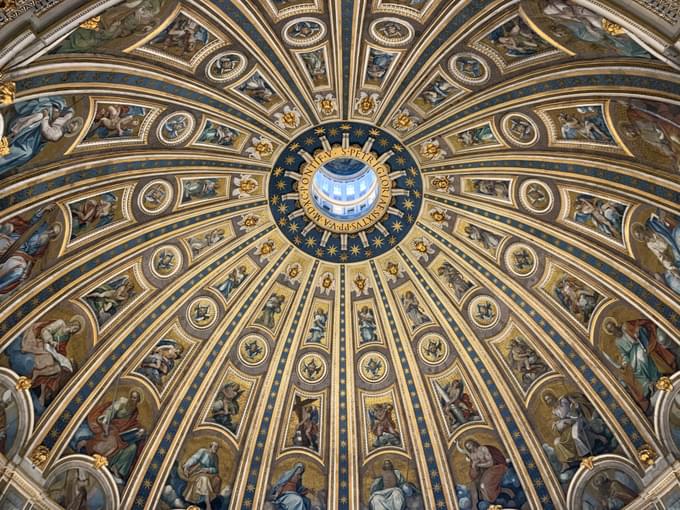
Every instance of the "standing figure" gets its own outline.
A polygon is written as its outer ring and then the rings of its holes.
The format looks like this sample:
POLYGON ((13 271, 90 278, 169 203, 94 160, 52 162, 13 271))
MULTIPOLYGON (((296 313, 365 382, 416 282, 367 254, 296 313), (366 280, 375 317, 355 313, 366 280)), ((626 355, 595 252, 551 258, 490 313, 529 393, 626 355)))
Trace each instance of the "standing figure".
POLYGON ((543 360, 536 350, 529 346, 523 338, 518 336, 510 340, 509 346, 508 359, 513 370, 519 373, 521 377, 521 382, 525 390, 534 381, 549 370, 548 366, 543 360))
POLYGON ((373 447, 377 448, 385 446, 401 446, 401 441, 400 434, 397 428, 397 423, 393 416, 394 408, 391 403, 378 403, 368 408, 368 413, 371 423, 371 431, 375 437, 373 447))
POLYGON ((672 222, 662 214, 658 215, 652 215, 647 221, 643 229, 634 229, 634 235, 639 241, 643 242, 657 259, 663 268, 663 272, 654 276, 658 279, 663 282, 672 290, 677 294, 680 294, 680 226, 676 220, 672 222))
POLYGON ((580 281, 573 277, 565 274, 557 283, 554 292, 559 302, 582 324, 587 325, 601 297, 597 292, 590 288, 580 281))
POLYGON ((578 393, 566 394, 558 398, 550 391, 545 391, 542 396, 543 401, 551 409, 553 422, 552 429, 557 435, 554 440, 554 454, 557 460, 561 465, 561 471, 564 472, 570 469, 571 465, 578 462, 585 457, 595 454, 595 442, 598 441, 606 446, 609 442, 607 438, 595 431, 591 424, 594 420, 594 409, 582 394, 578 393))
POLYGON ((79 316, 73 316, 68 322, 61 319, 49 321, 38 321, 34 323, 25 331, 21 337, 8 346, 6 353, 9 358, 10 365, 15 372, 30 379, 32 384, 31 390, 37 393, 37 405, 36 412, 40 413, 49 405, 73 374, 76 368, 75 361, 67 356, 67 348, 72 336, 81 331, 83 327, 83 319, 79 316))
POLYGON ((176 360, 179 359, 183 351, 182 346, 172 339, 164 339, 159 341, 154 350, 143 359, 137 372, 148 379, 160 390, 163 386, 167 378, 174 368, 176 360))
POLYGON ((87 416, 86 420, 76 432, 75 438, 77 451, 92 455, 96 453, 108 458, 108 466, 118 484, 123 485, 128 478, 141 450, 146 437, 146 431, 139 420, 139 411, 138 406, 141 401, 141 395, 139 391, 133 389, 128 396, 122 396, 96 406, 87 416))
POLYGON ((623 216, 627 208, 624 205, 608 200, 593 197, 589 195, 578 195, 574 208, 574 221, 593 228, 605 236, 615 239, 620 240, 622 236, 621 233, 623 216))
POLYGON ((218 183, 216 179, 198 179, 194 180, 183 181, 183 195, 182 202, 188 202, 195 199, 205 199, 211 197, 216 196, 218 183))
POLYGON ((441 266, 437 270, 437 274, 445 279, 449 286, 453 289, 457 299, 461 299, 464 294, 473 286, 472 282, 467 281, 463 275, 448 261, 444 261, 441 266))
POLYGON ((70 206, 71 215, 73 220, 71 239, 75 238, 83 230, 89 227, 100 227, 113 222, 118 198, 113 193, 104 193, 97 197, 93 197, 76 203, 70 206))
POLYGON ((441 407, 447 417, 450 429, 454 429, 468 422, 480 419, 480 416, 470 396, 465 390, 464 380, 460 379, 453 379, 443 387, 438 382, 434 382, 435 391, 439 397, 441 407))
POLYGON ((48 250, 50 243, 58 238, 62 230, 60 223, 51 223, 46 216, 55 208, 51 206, 38 210, 28 222, 17 216, 0 224, 0 297, 5 296, 23 282, 28 279, 34 267, 38 263, 48 250))
POLYGON ((234 423, 234 417, 238 415, 240 411, 239 398, 245 393, 236 382, 228 381, 220 390, 213 401, 211 413, 212 419, 219 424, 225 427, 230 431, 236 435, 239 423, 234 423))
POLYGON ((678 371, 679 362, 678 347, 668 335, 651 321, 647 319, 639 319, 624 322, 621 326, 612 320, 605 323, 606 332, 614 337, 616 346, 622 360, 618 368, 623 370, 629 367, 640 389, 634 393, 637 401, 645 411, 650 411, 652 407, 652 398, 656 391, 655 384, 661 376, 669 376, 678 371))
POLYGON ((360 344, 378 341, 377 332, 377 326, 373 310, 367 306, 363 306, 357 313, 358 317, 358 322, 360 334, 360 344))
POLYGON ((501 241, 500 237, 486 230, 471 224, 466 225, 464 230, 468 238, 472 241, 479 243, 486 250, 495 250, 499 245, 501 241))
POLYGON ((490 445, 482 445, 474 439, 467 439, 464 444, 464 453, 469 463, 470 491, 472 502, 471 508, 476 509, 479 501, 494 503, 501 493, 510 491, 501 486, 504 477, 509 468, 504 454, 497 447, 490 445))
POLYGON ((225 239, 225 234, 223 229, 214 229, 209 232, 204 234, 200 237, 192 237, 188 239, 188 242, 194 255, 197 256, 207 249, 215 246, 225 239))
POLYGON ((254 322, 265 327, 272 330, 275 326, 276 320, 276 315, 280 314, 282 310, 282 305, 285 300, 285 296, 274 293, 272 293, 265 303, 259 316, 254 322))
POLYGON ((379 476, 375 478, 370 487, 369 510, 402 510, 406 509, 407 499, 419 494, 418 488, 407 480, 399 470, 394 468, 391 460, 386 459, 383 463, 381 472, 379 476))
POLYGON ((115 278, 98 287, 84 296, 85 301, 87 302, 95 313, 100 327, 118 312, 120 308, 132 298, 135 294, 134 285, 126 274, 115 278))
POLYGON ((314 343, 320 343, 325 338, 328 318, 328 313, 321 308, 319 308, 314 312, 313 321, 308 333, 308 336, 305 342, 314 343))
POLYGON ((295 412, 298 422, 293 440, 293 444, 309 448, 315 451, 319 451, 319 410, 316 398, 303 399, 297 394, 294 401, 293 410, 295 412))
POLYGON ((309 491, 303 484, 303 476, 306 466, 302 463, 296 463, 294 467, 282 474, 271 490, 270 497, 280 510, 311 510, 311 502, 307 495, 309 491))
POLYGON ((240 265, 229 273, 228 277, 226 278, 224 282, 218 285, 217 289, 227 300, 232 292, 238 288, 249 275, 246 266, 240 265))
POLYGON ((217 454, 219 447, 219 443, 212 441, 208 448, 200 448, 186 461, 182 467, 183 472, 187 479, 187 485, 183 493, 183 497, 187 502, 195 504, 204 503, 206 510, 212 510, 211 503, 220 492, 221 485, 222 481, 219 475, 219 459, 217 454))
POLYGON ((432 321, 427 314, 422 310, 416 297, 412 291, 406 291, 401 298, 406 314, 409 318, 412 324, 412 328, 415 329, 424 324, 432 321))

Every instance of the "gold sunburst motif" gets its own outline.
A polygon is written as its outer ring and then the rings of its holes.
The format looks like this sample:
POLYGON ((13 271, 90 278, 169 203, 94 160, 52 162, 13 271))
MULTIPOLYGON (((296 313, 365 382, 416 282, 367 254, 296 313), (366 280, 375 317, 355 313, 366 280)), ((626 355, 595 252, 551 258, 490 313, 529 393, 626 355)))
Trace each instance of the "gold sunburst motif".
POLYGON ((18 390, 29 390, 32 386, 33 384, 31 379, 27 377, 23 376, 20 376, 16 382, 15 387, 18 390))

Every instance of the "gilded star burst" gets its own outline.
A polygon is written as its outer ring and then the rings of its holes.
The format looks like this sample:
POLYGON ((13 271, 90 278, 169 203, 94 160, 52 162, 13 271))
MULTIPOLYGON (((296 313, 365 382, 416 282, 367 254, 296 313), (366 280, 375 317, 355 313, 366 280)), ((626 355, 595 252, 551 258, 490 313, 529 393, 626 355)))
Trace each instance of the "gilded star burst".
POLYGON ((341 126, 340 124, 340 129, 342 129, 344 131, 349 131, 351 129, 351 125, 347 124, 342 124, 341 126))
POLYGON ((377 237, 373 239, 373 243, 374 247, 379 248, 383 246, 383 242, 384 242, 383 238, 379 237, 377 237))
POLYGON ((415 186, 415 179, 412 178, 412 177, 408 177, 405 182, 407 187, 411 188, 415 186))
POLYGON ((402 146, 399 144, 394 144, 392 147, 392 149, 396 152, 401 152, 404 150, 402 146))
POLYGON ((392 224, 392 229, 397 232, 399 232, 403 229, 403 225, 399 220, 395 220, 392 224))
POLYGON ((285 214, 287 212, 288 208, 287 204, 283 203, 278 206, 278 210, 281 214, 285 214))
POLYGON ((410 199, 405 199, 403 203, 404 208, 408 210, 412 210, 414 207, 414 202, 410 199))
POLYGON ((290 166, 291 165, 295 162, 295 157, 291 156, 287 156, 284 161, 285 161, 286 164, 290 166))
POLYGON ((390 245, 394 246, 398 241, 396 237, 394 236, 390 236, 389 240, 390 245))
POLYGON ((284 226, 286 225, 287 221, 288 220, 284 217, 283 217, 279 219, 278 224, 283 227, 284 226))
POLYGON ((315 133, 318 135, 322 135, 325 134, 325 128, 321 127, 319 127, 315 129, 315 133))
POLYGON ((374 128, 372 128, 369 132, 370 135, 374 137, 376 137, 380 135, 380 131, 374 128))
POLYGON ((327 254, 331 256, 334 256, 337 252, 337 247, 333 245, 327 248, 327 254))
POLYGON ((415 167, 412 166, 408 168, 408 172, 413 176, 415 176, 417 173, 417 171, 415 167))
POLYGON ((281 166, 277 166, 274 170, 273 174, 277 177, 281 176, 284 172, 284 170, 281 166))
POLYGON ((315 246, 316 244, 316 239, 317 238, 309 236, 311 237, 307 237, 305 243, 310 248, 315 246))
POLYGON ((322 257, 324 254, 324 250, 322 248, 318 248, 315 253, 317 257, 322 257))
POLYGON ((307 137, 304 141, 305 145, 310 146, 315 144, 316 142, 316 140, 315 139, 311 137, 307 137))
POLYGON ((340 256, 340 261, 345 262, 348 260, 348 257, 346 253, 344 251, 340 256))
POLYGON ((396 159, 396 162, 400 165, 404 165, 406 163, 406 159, 402 156, 398 156, 396 159))
POLYGON ((292 232, 296 232, 298 231, 300 227, 299 226, 296 222, 291 222, 288 226, 288 230, 292 232))
POLYGON ((276 195, 273 195, 270 199, 270 200, 273 205, 277 205, 278 204, 280 200, 280 196, 276 195))
POLYGON ((296 245, 300 245, 302 242, 302 238, 299 236, 295 236, 293 239, 293 240, 296 245))
POLYGON ((351 254, 356 256, 357 255, 360 253, 360 247, 357 245, 352 245, 350 248, 350 250, 351 254))
POLYGON ((382 138, 378 140, 378 144, 382 146, 382 147, 386 147, 389 146, 389 141, 386 139, 382 138))
POLYGON ((282 190, 284 190, 286 186, 285 182, 281 180, 279 180, 276 184, 277 189, 282 190))
POLYGON ((300 147, 299 143, 295 142, 289 146, 289 148, 291 151, 295 151, 300 148, 300 147))
POLYGON ((334 136, 336 136, 338 133, 338 129, 334 127, 332 128, 330 128, 328 132, 329 132, 329 135, 334 136))
POLYGON ((355 136, 360 137, 362 137, 363 136, 365 132, 364 129, 360 128, 356 128, 354 132, 355 136))

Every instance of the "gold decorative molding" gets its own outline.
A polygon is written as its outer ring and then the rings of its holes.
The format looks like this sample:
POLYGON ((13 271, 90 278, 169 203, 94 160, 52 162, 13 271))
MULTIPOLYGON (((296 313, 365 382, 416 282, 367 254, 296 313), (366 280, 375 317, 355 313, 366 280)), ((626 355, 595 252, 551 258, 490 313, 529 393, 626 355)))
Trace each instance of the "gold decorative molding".
MULTIPOLYGON (((20 376, 16 382, 15 387, 18 390, 29 390, 32 386, 32 380, 29 378, 24 376, 20 376)), ((0 154, 2 153, 0 149, 0 154)))
POLYGON ((93 465, 96 470, 99 470, 108 465, 108 460, 106 457, 99 454, 94 454, 93 457, 93 465))
POLYGON ((101 16, 99 15, 91 18, 80 24, 80 28, 97 31, 99 30, 101 21, 101 16))
POLYGON ((673 389, 673 384, 670 378, 666 376, 661 376, 657 381, 655 385, 656 389, 660 391, 668 392, 673 389))
POLYGON ((44 468, 47 463, 49 457, 50 451, 46 446, 40 444, 30 455, 30 459, 34 466, 40 469, 44 468))
POLYGON ((581 462, 581 466, 584 467, 589 470, 592 470, 594 466, 594 457, 592 456, 588 456, 590 457, 583 458, 581 462))
POLYGON ((647 466, 654 466, 655 462, 658 455, 649 445, 643 445, 638 451, 638 456, 640 461, 647 466))
POLYGON ((0 80, 0 106, 8 106, 14 103, 16 90, 16 83, 9 81, 5 82, 0 80))

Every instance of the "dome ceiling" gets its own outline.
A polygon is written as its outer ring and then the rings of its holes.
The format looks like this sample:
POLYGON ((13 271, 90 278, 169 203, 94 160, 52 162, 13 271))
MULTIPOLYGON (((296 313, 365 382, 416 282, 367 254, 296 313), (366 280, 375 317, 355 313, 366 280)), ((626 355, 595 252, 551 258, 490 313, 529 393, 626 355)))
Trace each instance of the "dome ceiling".
POLYGON ((617 13, 570 0, 474 1, 400 0, 139 0, 78 7, 62 15, 32 43, 16 47, 0 78, 4 98, 0 119, 0 439, 6 508, 127 509, 448 510, 672 508, 672 481, 665 477, 680 455, 680 301, 680 81, 677 68, 617 13))

